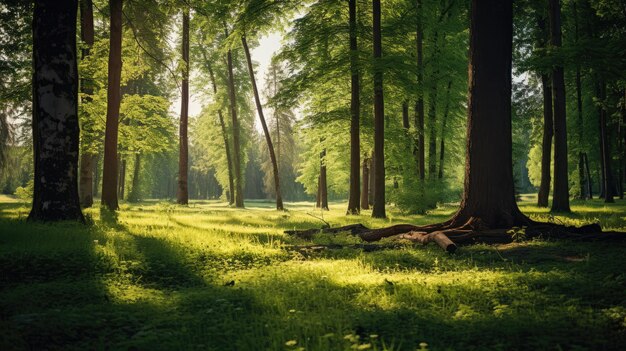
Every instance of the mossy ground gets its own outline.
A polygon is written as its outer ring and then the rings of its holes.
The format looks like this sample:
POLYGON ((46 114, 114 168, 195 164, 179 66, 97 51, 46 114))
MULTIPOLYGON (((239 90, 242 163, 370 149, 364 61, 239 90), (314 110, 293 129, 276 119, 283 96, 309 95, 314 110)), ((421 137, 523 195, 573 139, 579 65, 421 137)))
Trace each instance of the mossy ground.
MULTIPOLYGON (((73 223, 41 224, 26 222, 27 206, 4 196, 0 201, 0 349, 79 349, 164 350, 187 349, 218 350, 335 350, 363 349, 416 350, 425 342, 431 350, 461 350, 478 349, 501 350, 617 350, 626 348, 626 243, 583 243, 541 240, 497 246, 480 245, 461 248, 456 255, 448 255, 436 246, 410 246, 367 253, 354 248, 304 253, 287 249, 289 245, 310 244, 283 234, 286 229, 302 229, 321 226, 320 213, 309 203, 287 203, 288 212, 275 212, 271 202, 247 202, 245 210, 233 209, 220 202, 195 201, 187 208, 164 202, 146 202, 135 205, 124 204, 116 216, 93 208, 86 211, 93 224, 87 226, 73 223)), ((626 230, 626 201, 606 206, 601 201, 573 202, 573 214, 553 217, 544 209, 535 208, 530 197, 523 198, 521 209, 533 218, 578 225, 598 221, 606 228, 626 230)), ((439 222, 449 217, 456 208, 450 204, 423 216, 409 216, 390 209, 388 220, 373 220, 366 211, 360 216, 345 217, 346 203, 331 203, 331 211, 323 214, 323 218, 334 226, 360 222, 373 227, 403 222, 419 224, 439 222)), ((317 235, 314 243, 359 243, 357 237, 317 235)))

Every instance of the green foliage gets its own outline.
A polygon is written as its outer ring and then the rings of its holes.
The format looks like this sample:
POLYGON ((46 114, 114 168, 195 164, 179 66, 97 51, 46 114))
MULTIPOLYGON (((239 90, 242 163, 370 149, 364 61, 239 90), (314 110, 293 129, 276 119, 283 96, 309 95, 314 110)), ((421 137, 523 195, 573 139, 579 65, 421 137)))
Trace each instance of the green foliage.
POLYGON ((398 209, 404 213, 413 214, 425 214, 430 210, 434 209, 446 202, 454 201, 458 201, 461 192, 458 189, 452 190, 447 182, 440 180, 435 180, 422 182, 413 180, 408 178, 404 180, 398 189, 390 189, 390 200, 398 209))
POLYGON ((14 193, 17 198, 25 203, 31 202, 33 197, 34 191, 34 182, 31 178, 24 187, 21 186, 16 188, 15 193, 14 193))

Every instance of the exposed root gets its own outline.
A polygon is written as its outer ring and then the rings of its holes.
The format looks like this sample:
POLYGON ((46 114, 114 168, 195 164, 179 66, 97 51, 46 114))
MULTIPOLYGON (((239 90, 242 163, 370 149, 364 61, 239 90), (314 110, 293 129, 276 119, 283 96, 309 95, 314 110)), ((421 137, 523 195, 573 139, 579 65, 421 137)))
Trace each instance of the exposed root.
POLYGON ((510 229, 514 227, 524 227, 524 233, 520 238, 525 239, 531 239, 540 237, 546 239, 563 239, 589 241, 602 240, 626 240, 626 232, 603 232, 599 224, 592 224, 579 227, 571 227, 559 224, 536 222, 521 214, 508 217, 512 219, 504 228, 491 228, 479 218, 474 217, 464 220, 458 216, 441 223, 423 226, 418 226, 407 224, 401 224, 383 228, 373 229, 368 228, 361 224, 356 224, 333 228, 314 229, 286 231, 285 233, 309 240, 316 234, 320 233, 335 234, 342 232, 348 232, 353 235, 357 235, 366 242, 373 242, 387 237, 398 236, 396 238, 424 244, 434 242, 447 252, 454 253, 458 246, 478 243, 495 244, 512 243, 514 239, 510 229))

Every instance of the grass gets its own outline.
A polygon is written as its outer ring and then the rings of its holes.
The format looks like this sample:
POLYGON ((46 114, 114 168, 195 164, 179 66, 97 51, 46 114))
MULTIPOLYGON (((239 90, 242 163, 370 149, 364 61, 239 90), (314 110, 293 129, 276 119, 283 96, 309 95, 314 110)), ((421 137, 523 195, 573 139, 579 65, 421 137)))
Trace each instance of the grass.
MULTIPOLYGON (((290 245, 311 244, 282 234, 285 229, 319 227, 321 217, 335 226, 359 222, 375 227, 402 222, 422 224, 445 220, 456 209, 450 204, 423 216, 406 216, 390 208, 388 220, 372 220, 366 210, 362 216, 344 217, 345 203, 331 203, 331 211, 322 214, 309 203, 288 203, 289 212, 275 212, 270 202, 247 202, 246 210, 234 210, 219 202, 195 201, 188 208, 157 201, 125 206, 115 215, 95 209, 85 211, 93 223, 87 226, 72 223, 42 224, 25 222, 29 210, 22 202, 0 197, 0 349, 64 349, 161 350, 184 349, 221 350, 465 350, 620 350, 626 345, 626 301, 625 244, 536 241, 497 246, 467 246, 451 257, 435 246, 407 246, 373 252, 351 249, 302 252, 288 249, 290 245)), ((546 210, 531 206, 532 198, 525 196, 520 207, 534 218, 578 225, 598 221, 608 228, 626 230, 626 201, 607 206, 598 201, 572 203, 573 214, 552 217, 546 210)), ((345 235, 317 235, 314 243, 358 243, 358 239, 345 235)))

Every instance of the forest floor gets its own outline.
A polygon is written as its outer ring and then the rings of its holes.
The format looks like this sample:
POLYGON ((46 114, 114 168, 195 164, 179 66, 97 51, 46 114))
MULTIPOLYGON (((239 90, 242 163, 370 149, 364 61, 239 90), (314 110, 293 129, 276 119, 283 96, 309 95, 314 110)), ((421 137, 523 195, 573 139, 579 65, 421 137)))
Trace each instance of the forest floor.
MULTIPOLYGON (((347 234, 316 236, 309 242, 283 234, 283 230, 321 227, 320 214, 309 202, 287 203, 288 212, 275 212, 271 202, 246 202, 247 210, 236 210, 214 201, 194 201, 188 208, 157 201, 133 205, 123 204, 117 216, 93 208, 86 211, 92 225, 26 223, 27 206, 8 197, 0 197, 0 350, 26 349, 219 350, 465 350, 478 349, 501 350, 623 350, 626 344, 626 244, 538 240, 496 246, 478 245, 461 248, 452 256, 435 245, 421 246, 386 239, 372 245, 397 246, 372 252, 359 248, 360 240, 347 234), (344 248, 306 251, 302 246, 316 244, 344 248)), ((605 229, 626 230, 626 200, 606 207, 600 200, 572 203, 573 214, 553 217, 545 210, 532 206, 532 197, 523 198, 521 209, 532 218, 577 225, 599 221, 605 229)), ((344 217, 346 203, 331 203, 331 211, 323 214, 324 220, 335 226, 359 222, 375 228, 395 223, 423 224, 440 222, 454 213, 454 205, 446 205, 424 216, 404 215, 390 208, 388 220, 372 220, 366 210, 362 216, 344 217)))

